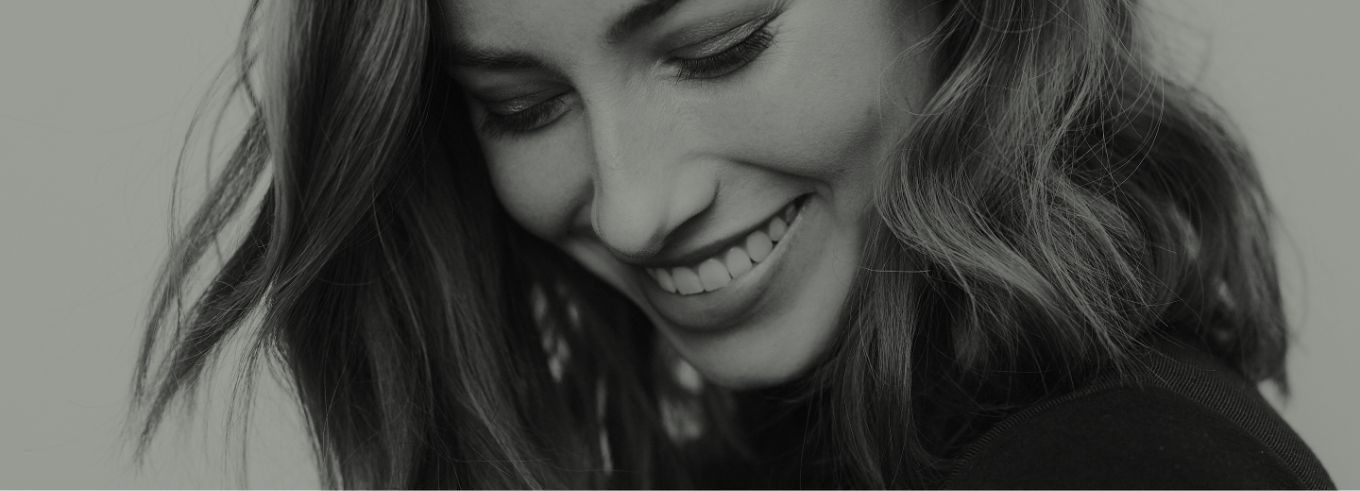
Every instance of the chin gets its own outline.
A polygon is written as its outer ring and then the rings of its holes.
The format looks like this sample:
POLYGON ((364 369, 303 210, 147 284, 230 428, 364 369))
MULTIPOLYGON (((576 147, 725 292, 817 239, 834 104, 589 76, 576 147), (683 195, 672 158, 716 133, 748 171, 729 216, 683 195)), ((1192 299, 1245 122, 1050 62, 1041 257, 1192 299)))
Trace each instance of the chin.
MULTIPOLYGON (((775 336, 775 339, 748 345, 736 342, 721 348, 709 346, 692 350, 685 357, 705 378, 708 382, 720 387, 736 390, 755 389, 783 384, 805 375, 821 361, 829 350, 830 344, 821 338, 801 338, 794 336, 775 336)), ((807 326, 786 326, 785 328, 818 331, 807 326)))

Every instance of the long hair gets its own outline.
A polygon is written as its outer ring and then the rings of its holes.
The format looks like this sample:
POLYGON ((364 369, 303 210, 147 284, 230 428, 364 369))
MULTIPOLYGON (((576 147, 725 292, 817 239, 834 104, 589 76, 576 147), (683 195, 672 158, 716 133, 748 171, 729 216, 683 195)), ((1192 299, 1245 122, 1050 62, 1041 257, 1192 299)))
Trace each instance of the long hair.
POLYGON ((925 486, 987 418, 1078 386, 1099 373, 1132 370, 1129 359, 1155 335, 1190 338, 1253 381, 1284 382, 1285 327, 1271 244, 1271 210, 1252 160, 1210 102, 1152 66, 1134 0, 956 0, 937 2, 943 21, 922 48, 933 58, 936 90, 884 169, 862 267, 848 298, 841 333, 818 368, 784 388, 734 394, 677 376, 678 361, 635 306, 554 247, 519 228, 496 200, 458 89, 442 72, 438 3, 298 1, 251 5, 239 51, 236 87, 253 111, 244 135, 187 226, 178 233, 154 294, 133 388, 143 451, 170 410, 192 393, 229 337, 249 333, 248 371, 257 359, 283 367, 306 418, 324 487, 645 487, 790 483, 800 478, 838 487, 925 486), (209 260, 217 247, 227 252, 219 265, 209 260), (236 220, 246 224, 239 238, 230 233, 236 220))

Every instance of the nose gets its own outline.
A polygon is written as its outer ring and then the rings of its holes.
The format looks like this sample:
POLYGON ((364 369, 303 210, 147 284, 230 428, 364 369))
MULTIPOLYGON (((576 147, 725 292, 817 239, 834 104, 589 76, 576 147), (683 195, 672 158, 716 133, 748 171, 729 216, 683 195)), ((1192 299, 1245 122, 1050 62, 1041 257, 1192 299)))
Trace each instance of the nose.
POLYGON ((703 154, 695 146, 698 136, 689 134, 676 108, 668 108, 656 98, 636 97, 633 103, 611 103, 599 106, 590 114, 595 163, 591 217, 594 230, 606 247, 627 262, 645 261, 661 252, 669 238, 685 224, 708 209, 717 200, 718 182, 712 167, 701 160, 703 154))

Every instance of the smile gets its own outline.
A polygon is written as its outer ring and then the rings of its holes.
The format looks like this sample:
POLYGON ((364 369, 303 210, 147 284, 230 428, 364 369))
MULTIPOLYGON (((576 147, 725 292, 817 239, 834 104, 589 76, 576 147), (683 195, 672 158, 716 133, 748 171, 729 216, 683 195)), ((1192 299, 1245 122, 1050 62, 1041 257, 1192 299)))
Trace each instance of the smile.
POLYGON ((759 227, 723 251, 691 265, 666 268, 645 268, 647 272, 661 289, 667 292, 684 296, 695 295, 722 289, 749 272, 758 264, 767 259, 776 245, 786 237, 789 227, 801 210, 802 198, 793 201, 759 227))

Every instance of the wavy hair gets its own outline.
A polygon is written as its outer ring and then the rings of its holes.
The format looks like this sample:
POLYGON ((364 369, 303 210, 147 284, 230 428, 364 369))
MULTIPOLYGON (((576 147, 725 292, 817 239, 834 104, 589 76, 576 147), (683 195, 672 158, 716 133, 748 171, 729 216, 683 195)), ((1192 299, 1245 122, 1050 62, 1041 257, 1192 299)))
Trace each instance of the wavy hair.
POLYGON ((247 374, 261 361, 283 368, 303 410, 324 487, 627 487, 785 485, 882 488, 928 486, 962 444, 1005 411, 1072 389, 1100 373, 1132 371, 1131 357, 1157 335, 1193 340, 1253 381, 1283 382, 1286 333, 1271 241, 1272 212, 1251 158, 1211 102, 1153 66, 1133 0, 948 0, 935 3, 943 21, 923 47, 934 60, 935 92, 883 171, 863 266, 848 297, 842 332, 819 367, 786 386, 740 393, 695 384, 638 309, 555 247, 528 234, 509 217, 494 195, 457 86, 442 74, 438 2, 297 1, 252 4, 238 52, 233 94, 245 98, 252 115, 239 143, 172 247, 155 290, 132 391, 142 453, 169 412, 195 390, 230 337, 248 333, 247 374))

